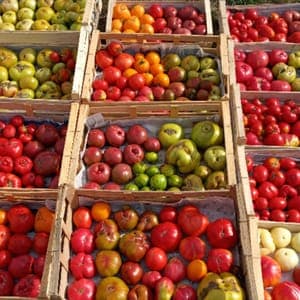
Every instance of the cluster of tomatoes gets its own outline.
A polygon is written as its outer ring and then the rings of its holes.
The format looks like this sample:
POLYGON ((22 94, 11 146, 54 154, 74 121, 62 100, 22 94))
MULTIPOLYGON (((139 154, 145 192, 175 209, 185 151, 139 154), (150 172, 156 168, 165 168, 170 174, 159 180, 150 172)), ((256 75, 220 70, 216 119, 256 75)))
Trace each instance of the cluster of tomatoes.
POLYGON ((0 187, 8 187, 19 188, 23 187, 30 188, 41 188, 45 187, 56 188, 57 186, 61 160, 63 152, 66 132, 68 128, 64 125, 60 126, 45 122, 41 124, 34 122, 26 122, 22 116, 16 115, 8 121, 0 120, 0 187))
POLYGON ((196 299, 196 293, 192 284, 199 281, 209 272, 221 273, 232 270, 234 259, 232 251, 237 244, 238 239, 236 230, 232 221, 227 218, 220 218, 212 221, 196 206, 188 204, 177 208, 170 206, 164 206, 158 212, 149 210, 139 213, 132 207, 128 206, 114 210, 107 202, 97 202, 90 208, 81 206, 73 212, 73 223, 76 229, 72 232, 70 243, 73 254, 70 259, 70 270, 74 281, 69 284, 67 292, 68 298, 73 300, 82 299, 88 300, 101 295, 106 299, 113 299, 113 295, 118 295, 123 299, 137 299, 137 294, 144 295, 145 299, 151 299, 151 295, 158 297, 163 293, 162 288, 163 286, 171 299, 196 299), (94 279, 98 274, 101 278, 96 287, 94 279), (188 284, 181 281, 190 280, 188 284))
POLYGON ((6 210, 0 209, 0 296, 38 297, 41 286, 41 279, 43 272, 49 237, 54 216, 54 213, 45 206, 40 207, 37 211, 33 211, 23 204, 18 204, 6 210))
POLYGON ((300 197, 298 196, 300 183, 300 170, 295 159, 288 157, 282 157, 278 158, 273 156, 266 157, 262 163, 255 163, 252 156, 249 153, 246 157, 248 171, 252 198, 255 211, 258 217, 262 220, 267 220, 285 222, 300 222, 300 213, 299 209, 300 205, 300 197))

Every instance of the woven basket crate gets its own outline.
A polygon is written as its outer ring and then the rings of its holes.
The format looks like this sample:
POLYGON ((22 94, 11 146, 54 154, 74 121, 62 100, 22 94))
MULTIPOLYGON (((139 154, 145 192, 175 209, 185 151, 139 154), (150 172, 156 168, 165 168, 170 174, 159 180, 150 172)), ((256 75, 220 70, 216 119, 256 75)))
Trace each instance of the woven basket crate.
MULTIPOLYGON (((96 115, 100 113, 105 121, 113 122, 124 121, 137 122, 142 121, 146 124, 148 119, 154 121, 159 121, 162 117, 171 122, 179 119, 194 120, 215 119, 222 124, 224 131, 224 143, 226 150, 226 156, 227 162, 226 173, 228 189, 235 184, 235 169, 230 118, 229 103, 224 102, 209 102, 197 103, 192 106, 188 103, 175 105, 166 104, 138 105, 132 105, 122 106, 118 105, 96 106, 82 104, 80 108, 75 137, 73 146, 71 162, 69 171, 70 177, 70 181, 74 186, 78 180, 76 176, 78 172, 82 167, 81 154, 85 147, 87 130, 86 123, 88 117, 96 115)), ((162 191, 145 192, 119 191, 113 191, 117 194, 129 197, 134 197, 136 193, 151 193, 156 196, 162 194, 166 199, 169 197, 174 197, 174 192, 162 191)), ((194 193, 190 191, 175 193, 180 198, 183 194, 190 195, 194 193)), ((202 192, 210 194, 210 189, 202 192)), ((215 190, 212 192, 222 192, 222 190, 215 190)), ((100 190, 101 194, 106 191, 100 190)), ((90 127, 97 127, 96 124, 90 127)), ((92 191, 96 193, 97 191, 92 191)))
MULTIPOLYGON (((47 295, 51 295, 52 299, 66 299, 66 293, 68 285, 72 279, 69 268, 69 260, 72 255, 70 244, 70 239, 73 228, 72 221, 73 211, 77 208, 83 205, 89 207, 100 198, 89 191, 75 190, 69 187, 65 187, 66 189, 62 199, 60 209, 60 215, 56 220, 55 232, 56 242, 52 244, 51 259, 52 270, 47 291, 47 295)), ((223 195, 212 195, 203 197, 199 195, 191 198, 170 198, 167 204, 160 197, 154 198, 141 195, 134 199, 120 198, 112 193, 108 194, 104 193, 101 197, 101 201, 109 202, 113 207, 132 206, 143 211, 149 207, 152 209, 159 209, 165 205, 179 207, 184 204, 193 204, 197 206, 207 214, 210 219, 215 219, 219 217, 228 217, 232 219, 240 217, 234 210, 234 206, 238 205, 236 190, 234 189, 230 192, 224 192, 223 195), (208 205, 214 205, 214 209, 209 209, 208 205)), ((252 285, 255 280, 254 275, 253 263, 253 258, 249 248, 249 226, 243 226, 238 222, 238 228, 240 237, 239 258, 239 264, 242 268, 241 275, 246 284, 246 292, 249 299, 258 299, 256 290, 252 285)), ((100 281, 98 276, 95 283, 100 281)))
MULTIPOLYGON (((108 44, 112 40, 118 40, 125 44, 132 44, 133 42, 139 46, 136 49, 137 52, 140 48, 142 52, 144 47, 148 47, 147 49, 155 50, 161 46, 171 47, 175 47, 173 51, 177 52, 176 47, 183 45, 186 47, 190 47, 195 52, 201 48, 205 54, 216 56, 219 60, 220 64, 219 68, 221 72, 220 76, 223 84, 221 88, 224 89, 224 96, 220 99, 228 100, 229 80, 229 65, 227 47, 227 39, 225 35, 215 36, 216 35, 198 36, 169 35, 163 34, 159 34, 159 39, 165 41, 162 43, 157 43, 158 35, 140 34, 134 36, 134 41, 131 34, 105 33, 101 33, 98 31, 94 31, 92 35, 86 67, 82 95, 82 101, 85 103, 91 103, 91 96, 93 91, 92 87, 92 83, 97 74, 95 62, 95 56, 97 51, 108 44)), ((105 101, 100 103, 105 103, 105 101)))
MULTIPOLYGON (((200 11, 205 14, 206 23, 207 29, 207 34, 213 34, 212 14, 211 11, 210 1, 206 0, 202 0, 198 1, 192 0, 185 1, 179 0, 174 0, 159 4, 164 8, 168 6, 173 6, 177 8, 181 8, 189 5, 196 8, 200 11)), ((106 23, 105 32, 111 32, 112 28, 113 10, 116 3, 122 3, 127 5, 130 10, 133 6, 137 4, 141 4, 140 1, 135 0, 125 1, 109 0, 108 7, 108 13, 106 19, 106 23)), ((159 3, 157 1, 149 0, 141 2, 144 7, 146 11, 151 5, 159 3)))

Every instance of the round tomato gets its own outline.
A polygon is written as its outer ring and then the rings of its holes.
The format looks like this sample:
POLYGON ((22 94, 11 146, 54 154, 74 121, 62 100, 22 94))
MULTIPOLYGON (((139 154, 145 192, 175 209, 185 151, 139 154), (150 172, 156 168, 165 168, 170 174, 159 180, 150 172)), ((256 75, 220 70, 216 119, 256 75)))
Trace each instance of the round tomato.
POLYGON ((281 282, 273 288, 271 295, 273 300, 281 300, 283 299, 296 300, 300 299, 300 287, 296 283, 289 281, 285 281, 281 282))
POLYGON ((180 241, 179 250, 180 253, 182 257, 189 261, 191 261, 197 259, 203 259, 205 255, 206 249, 206 245, 204 241, 198 237, 194 236, 190 236, 185 238, 180 241))
POLYGON ((123 263, 120 270, 120 275, 123 280, 128 284, 134 285, 141 281, 142 278, 144 273, 143 269, 139 263, 130 261, 127 261, 123 263))
POLYGON ((122 71, 123 71, 131 67, 133 64, 135 60, 133 56, 127 53, 121 53, 115 58, 114 65, 122 71))
POLYGON ((145 84, 145 79, 143 75, 138 73, 129 77, 128 82, 129 87, 133 89, 134 90, 138 90, 142 88, 145 84))
POLYGON ((172 222, 176 222, 177 214, 177 213, 175 208, 171 206, 164 206, 161 210, 159 214, 159 221, 161 222, 165 222, 167 221, 172 222))
POLYGON ((34 259, 31 255, 27 254, 23 254, 25 255, 21 255, 13 257, 8 267, 8 270, 13 277, 18 279, 23 277, 27 275, 28 274, 32 273, 33 267, 34 259))
POLYGON ((33 166, 33 163, 31 159, 27 156, 19 156, 21 157, 17 157, 14 162, 14 170, 17 174, 22 175, 23 175, 30 172, 33 166))
POLYGON ((69 285, 67 291, 68 299, 81 300, 93 300, 95 296, 96 290, 96 286, 93 280, 91 279, 82 278, 82 279, 74 281, 70 284, 69 285))
POLYGON ((92 256, 91 255, 81 252, 71 258, 70 263, 70 270, 72 274, 76 280, 84 278, 91 278, 96 275, 96 270, 94 261, 92 256))
POLYGON ((233 257, 232 252, 226 249, 223 249, 217 248, 215 249, 211 249, 208 254, 207 263, 207 265, 208 271, 216 273, 229 272, 232 266, 233 262, 233 257))
POLYGON ((237 243, 237 233, 235 228, 231 220, 225 218, 222 218, 218 219, 213 222, 209 223, 206 233, 208 240, 211 246, 215 248, 222 248, 229 249, 234 247, 237 243))
POLYGON ((274 197, 278 196, 278 189, 273 183, 266 181, 262 183, 261 184, 258 188, 259 195, 268 199, 270 199, 274 197))
POLYGON ((33 214, 29 208, 21 204, 13 206, 9 209, 7 214, 9 225, 10 228, 12 232, 17 233, 26 233, 32 230, 34 226, 34 219, 35 219, 33 214))
POLYGON ((271 211, 270 216, 270 220, 280 222, 285 222, 286 220, 286 215, 284 211, 280 209, 275 209, 271 211))
POLYGON ((94 250, 94 246, 93 235, 91 231, 87 229, 83 228, 80 228, 72 232, 71 239, 71 246, 72 250, 76 253, 83 252, 89 254, 94 250))
POLYGON ((39 277, 33 274, 29 274, 22 278, 21 278, 19 282, 17 282, 13 289, 13 294, 14 296, 25 297, 33 297, 31 298, 38 297, 41 287, 41 282, 39 277))
POLYGON ((287 201, 285 197, 276 197, 269 199, 268 203, 269 203, 268 205, 269 209, 281 209, 281 210, 285 209, 287 205, 287 201))
POLYGON ((253 177, 256 181, 256 182, 260 183, 266 181, 268 178, 269 173, 267 168, 266 167, 262 165, 258 165, 253 168, 253 177))
POLYGON ((153 247, 149 249, 146 254, 145 259, 146 266, 151 270, 155 271, 159 271, 163 269, 166 266, 167 262, 167 256, 164 250, 158 247, 153 247))
POLYGON ((102 69, 104 69, 112 65, 114 60, 113 61, 113 57, 109 54, 107 50, 100 50, 96 52, 95 61, 96 59, 96 65, 98 66, 102 69))
POLYGON ((179 228, 176 224, 169 222, 163 222, 154 227, 151 232, 151 241, 153 245, 162 249, 167 252, 171 252, 176 250, 181 239, 182 235, 182 234, 179 228))
POLYGON ((35 252, 41 255, 46 254, 49 238, 49 234, 44 232, 39 232, 34 235, 32 247, 35 252))
POLYGON ((8 242, 10 238, 10 231, 8 227, 4 225, 0 225, 0 250, 3 250, 7 248, 8 242))
POLYGON ((281 158, 279 162, 280 162, 280 167, 285 170, 291 169, 296 167, 296 162, 292 158, 284 157, 285 158, 281 158))
POLYGON ((14 167, 14 163, 12 158, 8 156, 1 156, 0 159, 0 170, 1 172, 10 173, 13 171, 14 167))
POLYGON ((109 83, 110 84, 114 84, 121 76, 121 72, 119 68, 113 66, 109 66, 103 70, 103 79, 109 83))
POLYGON ((32 244, 32 240, 27 235, 23 234, 19 234, 17 233, 18 234, 13 234, 10 238, 8 244, 8 250, 14 255, 20 255, 29 253, 31 249, 32 244))
POLYGON ((0 267, 1 269, 6 268, 7 268, 10 262, 12 257, 11 253, 7 250, 0 250, 0 267))
POLYGON ((89 209, 85 207, 78 207, 73 214, 73 222, 77 228, 90 228, 92 224, 92 218, 91 213, 89 209))

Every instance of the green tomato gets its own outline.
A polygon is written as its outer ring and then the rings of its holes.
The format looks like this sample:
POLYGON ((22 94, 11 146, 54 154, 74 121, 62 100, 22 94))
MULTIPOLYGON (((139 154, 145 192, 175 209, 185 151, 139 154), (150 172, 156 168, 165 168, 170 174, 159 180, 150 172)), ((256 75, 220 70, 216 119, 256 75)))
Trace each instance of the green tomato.
POLYGON ((216 171, 220 171, 225 169, 226 165, 226 152, 224 147, 222 146, 212 146, 207 149, 204 154, 204 159, 208 166, 209 167, 213 170, 216 171))
POLYGON ((158 138, 161 144, 164 148, 168 148, 170 145, 174 144, 184 137, 184 132, 182 126, 178 124, 174 123, 164 123, 160 128, 158 134, 158 138))
POLYGON ((82 23, 78 22, 74 22, 76 23, 72 23, 70 27, 70 30, 77 31, 79 31, 81 29, 82 25, 82 23))
POLYGON ((68 27, 62 24, 53 24, 49 26, 48 30, 51 31, 63 31, 68 30, 68 27))
POLYGON ((281 72, 283 70, 285 70, 288 66, 288 65, 282 62, 275 64, 272 68, 272 72, 274 76, 274 77, 278 78, 277 77, 280 71, 281 72))
POLYGON ((158 160, 158 153, 154 152, 146 152, 145 154, 145 158, 147 162, 152 163, 156 163, 158 160))
POLYGON ((169 176, 176 174, 176 169, 174 165, 168 164, 162 164, 164 165, 160 166, 160 173, 161 173, 168 177, 169 176))
POLYGON ((191 70, 187 72, 187 79, 196 78, 197 78, 201 75, 200 74, 199 72, 194 70, 191 70))
POLYGON ((19 55, 19 59, 25 61, 29 62, 33 64, 35 63, 36 57, 37 54, 35 49, 31 48, 24 48, 20 51, 19 55))
POLYGON ((65 22, 64 19, 66 12, 65 10, 61 10, 63 11, 59 11, 55 13, 51 19, 51 24, 63 24, 64 26, 65 22))
POLYGON ((64 17, 65 23, 71 23, 76 22, 77 19, 79 15, 77 12, 71 11, 67 11, 64 17))
POLYGON ((217 63, 215 59, 210 57, 204 57, 200 59, 200 68, 201 70, 210 69, 216 69, 217 67, 217 63))
POLYGON ((42 50, 38 52, 37 59, 37 63, 39 67, 45 67, 50 68, 54 65, 50 58, 50 56, 53 51, 52 49, 42 49, 42 50))
POLYGON ((181 59, 179 55, 175 53, 171 53, 167 54, 163 57, 162 58, 161 62, 164 67, 165 71, 168 72, 172 67, 179 66, 181 63, 181 59))
POLYGON ((58 74, 59 70, 66 68, 66 67, 65 63, 61 62, 54 64, 54 66, 52 68, 52 73, 56 74, 57 72, 58 74))
POLYGON ((202 71, 201 72, 199 77, 201 78, 199 79, 211 81, 213 84, 218 85, 220 84, 220 76, 217 70, 210 68, 209 69, 205 69, 202 71))
POLYGON ((291 83, 295 80, 297 76, 296 70, 293 66, 289 66, 285 69, 280 70, 277 76, 277 79, 285 81, 289 83, 291 83))
POLYGON ((205 182, 205 188, 208 189, 217 189, 226 188, 226 177, 224 172, 222 171, 214 171, 216 172, 212 172, 207 178, 205 182))
POLYGON ((3 22, 5 23, 0 24, 0 30, 11 31, 15 31, 16 29, 14 24, 10 23, 3 22))
POLYGON ((140 174, 135 177, 134 182, 139 188, 141 188, 148 185, 149 181, 149 176, 146 174, 140 174))
POLYGON ((29 62, 20 60, 18 63, 13 66, 9 68, 9 75, 11 79, 15 81, 19 81, 21 78, 29 76, 34 76, 35 72, 35 68, 33 64, 29 62))
POLYGON ((11 50, 4 47, 0 47, 0 66, 2 66, 8 69, 14 65, 18 62, 18 58, 16 54, 11 50))
POLYGON ((0 66, 0 82, 8 80, 8 72, 6 68, 2 66, 0 66))
POLYGON ((52 81, 47 81, 45 82, 37 88, 36 93, 36 98, 43 99, 60 99, 62 95, 61 96, 61 91, 60 86, 55 83, 52 81))
POLYGON ((37 20, 45 20, 49 22, 54 15, 55 15, 55 12, 51 7, 45 6, 41 7, 39 7, 35 14, 36 21, 37 20))
POLYGON ((17 13, 17 17, 19 21, 25 20, 26 19, 33 19, 34 17, 34 11, 32 9, 25 7, 23 8, 21 8, 17 13))
POLYGON ((64 10, 64 8, 66 0, 55 0, 54 2, 54 6, 53 4, 55 11, 59 11, 64 10))
POLYGON ((35 76, 38 80, 41 85, 43 83, 50 80, 52 73, 50 69, 46 67, 42 67, 42 68, 37 69, 35 75, 35 76))
POLYGON ((29 8, 34 11, 35 11, 36 7, 36 0, 19 0, 19 4, 20 8, 29 8))
POLYGON ((39 84, 39 82, 35 77, 31 76, 25 76, 27 77, 23 77, 19 80, 19 84, 20 88, 24 89, 28 89, 35 90, 38 88, 39 84))
POLYGON ((154 174, 150 179, 150 188, 153 190, 165 190, 167 187, 167 179, 165 175, 161 174, 154 174))
POLYGON ((204 165, 200 165, 194 170, 194 174, 195 174, 200 177, 200 178, 204 180, 204 178, 205 180, 212 171, 208 166, 204 165))
POLYGON ((33 99, 35 98, 35 94, 33 90, 31 89, 22 89, 18 91, 16 95, 16 97, 20 98, 24 98, 33 99))
POLYGON ((145 172, 147 168, 147 165, 143 162, 137 162, 139 163, 135 163, 132 167, 132 170, 135 175, 146 173, 145 172))
POLYGON ((39 8, 42 7, 52 7, 54 2, 53 0, 38 0, 37 5, 39 8))
POLYGON ((145 186, 141 188, 140 191, 151 191, 151 190, 149 186, 145 186))
POLYGON ((131 182, 127 184, 124 186, 124 188, 125 190, 136 191, 140 190, 139 189, 137 185, 131 182))
POLYGON ((180 188, 182 186, 183 182, 183 178, 180 176, 176 174, 175 174, 173 175, 172 175, 168 177, 167 178, 167 182, 169 187, 176 187, 180 188))
POLYGON ((293 52, 289 54, 288 65, 291 66, 295 67, 296 69, 300 68, 300 51, 295 51, 297 52, 293 52))
POLYGON ((181 190, 177 187, 171 187, 167 189, 169 190, 167 191, 176 192, 181 192, 181 190))
POLYGON ((193 55, 188 55, 184 57, 181 62, 181 67, 185 69, 188 72, 192 70, 197 71, 200 69, 200 62, 197 56, 193 55))
POLYGON ((9 10, 10 11, 6 11, 2 16, 2 19, 4 23, 7 23, 16 24, 17 20, 17 15, 15 11, 9 10))
POLYGON ((155 175, 160 173, 159 167, 155 166, 150 166, 146 169, 145 173, 150 177, 154 176, 155 175))
POLYGON ((204 189, 203 183, 201 178, 198 176, 194 174, 189 174, 188 176, 184 178, 183 183, 182 190, 191 191, 191 190, 196 191, 203 191, 204 189))
POLYGON ((16 30, 24 31, 28 31, 32 29, 31 28, 34 22, 32 19, 25 19, 21 21, 19 21, 16 25, 16 30))
POLYGON ((48 21, 43 19, 37 19, 39 20, 35 20, 32 25, 32 30, 37 30, 44 31, 49 29, 50 25, 48 21))
POLYGON ((293 91, 300 91, 300 78, 296 78, 292 83, 291 86, 293 91))

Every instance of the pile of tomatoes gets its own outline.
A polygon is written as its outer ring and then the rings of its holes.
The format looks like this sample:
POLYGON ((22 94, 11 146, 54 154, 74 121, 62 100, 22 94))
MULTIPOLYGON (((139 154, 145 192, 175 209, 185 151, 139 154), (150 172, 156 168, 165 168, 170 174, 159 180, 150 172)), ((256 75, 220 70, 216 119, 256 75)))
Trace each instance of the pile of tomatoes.
POLYGON ((112 206, 105 202, 96 202, 90 207, 78 207, 73 214, 73 220, 74 230, 71 236, 70 243, 72 254, 70 261, 70 268, 72 280, 67 289, 68 299, 76 300, 83 299, 88 300, 97 298, 101 295, 107 299, 115 299, 113 295, 119 295, 123 299, 133 299, 140 292, 147 300, 152 294, 156 297, 161 296, 163 285, 172 299, 181 299, 189 294, 190 299, 196 299, 195 283, 199 283, 208 272, 220 273, 234 270, 235 256, 232 252, 236 250, 238 238, 235 226, 231 220, 225 217, 211 220, 201 210, 198 206, 187 204, 179 207, 169 206, 152 207, 147 209, 133 206, 112 206))
POLYGON ((54 216, 54 213, 45 206, 40 207, 37 211, 33 211, 29 207, 22 204, 19 204, 11 207, 7 210, 0 209, 0 296, 38 297, 41 287, 41 278, 43 273, 49 237, 54 216))

